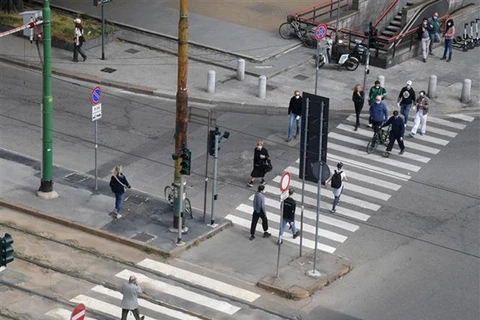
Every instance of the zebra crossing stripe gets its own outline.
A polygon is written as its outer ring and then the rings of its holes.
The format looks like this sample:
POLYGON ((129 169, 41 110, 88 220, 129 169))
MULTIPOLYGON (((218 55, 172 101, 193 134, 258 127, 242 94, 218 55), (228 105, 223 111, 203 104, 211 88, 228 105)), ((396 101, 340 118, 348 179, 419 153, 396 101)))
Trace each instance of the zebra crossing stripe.
POLYGON ((441 125, 457 129, 462 130, 466 128, 466 125, 464 124, 459 123, 450 121, 435 117, 433 117, 429 115, 428 118, 428 122, 432 122, 434 123, 441 124, 441 125))
POLYGON ((190 291, 178 286, 171 285, 167 283, 147 277, 147 276, 125 269, 117 274, 116 277, 126 280, 129 280, 130 275, 135 274, 140 284, 144 283, 148 288, 160 292, 194 303, 210 308, 217 311, 232 315, 237 312, 240 308, 226 302, 207 297, 197 293, 190 291))
MULTIPOLYGON (((339 234, 322 228, 318 228, 319 236, 334 241, 342 243, 346 241, 348 237, 339 234)), ((253 207, 244 204, 240 204, 236 209, 236 210, 247 213, 253 213, 253 207)), ((302 232, 310 233, 311 234, 315 234, 315 227, 304 223, 303 227, 302 232)), ((268 219, 271 221, 277 221, 280 226, 280 215, 276 214, 277 213, 268 212, 268 219)), ((299 224, 296 223, 296 225, 299 230, 299 224)), ((284 231, 287 232, 288 230, 284 231)))
MULTIPOLYGON (((342 194, 341 198, 343 202, 351 204, 356 206, 374 211, 378 211, 381 206, 370 202, 359 199, 343 194, 342 194)), ((279 196, 281 193, 278 188, 269 185, 265 185, 265 192, 271 193, 279 196)), ((323 189, 325 192, 321 194, 328 198, 333 200, 334 198, 332 191, 324 188, 323 189)), ((291 180, 290 185, 296 188, 301 188, 301 183, 296 181, 291 180)), ((309 184, 309 188, 311 188, 313 193, 317 195, 317 189, 309 184)), ((311 198, 313 202, 309 203, 312 205, 316 205, 316 199, 311 198)), ((310 199, 305 196, 304 199, 310 199)), ((310 201, 311 200, 305 200, 310 201)))
MULTIPOLYGON (((452 138, 456 137, 459 134, 456 132, 449 131, 442 129, 438 128, 430 125, 427 126, 427 130, 429 133, 433 133, 445 136, 452 138)), ((413 127, 413 123, 411 123, 409 122, 407 126, 411 132, 411 128, 413 127)), ((406 129, 406 134, 407 136, 408 132, 406 129)))
POLYGON ((469 122, 471 122, 475 119, 474 117, 462 114, 448 114, 447 116, 458 119, 469 122))
MULTIPOLYGON (((406 146, 407 146, 409 150, 412 149, 418 150, 424 152, 432 154, 438 154, 440 151, 440 149, 435 148, 427 146, 410 141, 409 140, 406 146)), ((367 130, 360 128, 359 127, 355 133, 356 134, 370 138, 372 137, 372 132, 371 130, 367 130)), ((343 124, 339 124, 336 128, 346 131, 351 131, 352 129, 351 127, 343 124)), ((364 141, 364 145, 366 145, 365 143, 364 141)))
MULTIPOLYGON (((250 229, 251 221, 228 214, 225 219, 232 221, 233 224, 240 226, 247 229, 250 229)), ((322 251, 329 253, 334 253, 336 249, 333 247, 326 245, 322 243, 317 243, 317 248, 322 251)), ((311 249, 315 249, 315 241, 310 240, 305 238, 303 238, 302 244, 306 247, 311 249)), ((283 240, 289 242, 299 245, 300 243, 300 237, 294 239, 290 237, 286 237, 284 236, 283 240)), ((279 234, 279 230, 271 227, 268 228, 269 232, 273 234, 279 234)))
MULTIPOLYGON (((56 308, 58 309, 53 309, 49 311, 46 313, 44 314, 46 315, 53 318, 58 319, 70 319, 71 317, 72 311, 66 310, 67 309, 56 308)), ((88 316, 88 320, 96 320, 95 318, 89 317, 88 316)))
POLYGON ((401 169, 409 171, 418 172, 421 168, 421 167, 414 165, 409 164, 404 162, 382 157, 381 155, 373 154, 368 154, 363 150, 357 150, 333 143, 328 143, 328 148, 348 154, 378 162, 397 167, 401 169))
MULTIPOLYGON (((328 135, 329 138, 331 138, 342 141, 359 146, 364 147, 365 147, 368 142, 348 136, 338 134, 334 132, 330 132, 328 135)), ((404 157, 408 159, 424 163, 428 163, 431 159, 427 157, 421 156, 407 151, 406 153, 402 155, 397 155, 400 157, 404 157)))
POLYGON ((223 294, 250 302, 254 301, 261 296, 260 295, 231 285, 211 278, 207 277, 163 263, 147 258, 137 263, 137 265, 159 272, 165 275, 174 277, 212 290, 223 294))

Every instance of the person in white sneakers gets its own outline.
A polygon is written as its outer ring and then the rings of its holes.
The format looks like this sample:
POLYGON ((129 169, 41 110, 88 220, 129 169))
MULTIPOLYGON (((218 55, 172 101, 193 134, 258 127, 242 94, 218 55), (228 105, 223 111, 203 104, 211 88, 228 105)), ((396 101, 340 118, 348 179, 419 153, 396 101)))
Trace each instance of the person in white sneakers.
POLYGON ((342 170, 343 166, 343 162, 339 162, 338 164, 337 162, 337 169, 334 170, 334 174, 327 179, 325 183, 326 187, 330 182, 334 196, 331 212, 334 213, 336 212, 336 207, 339 202, 341 194, 342 194, 344 188, 344 184, 347 180, 346 173, 342 170))
POLYGON ((419 96, 416 101, 417 110, 414 121, 414 126, 413 126, 409 135, 410 137, 414 137, 415 136, 420 125, 421 125, 420 132, 421 136, 425 135, 426 132, 427 118, 429 107, 429 100, 426 96, 426 94, 424 90, 420 91, 419 96))

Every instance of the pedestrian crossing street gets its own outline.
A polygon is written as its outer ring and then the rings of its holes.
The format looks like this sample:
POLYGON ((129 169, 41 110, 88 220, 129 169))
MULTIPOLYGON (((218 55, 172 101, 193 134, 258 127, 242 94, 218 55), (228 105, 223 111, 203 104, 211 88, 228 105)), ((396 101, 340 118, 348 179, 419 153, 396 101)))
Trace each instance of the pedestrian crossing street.
MULTIPOLYGON (((140 286, 151 298, 153 295, 162 297, 160 304, 142 298, 138 298, 140 314, 145 316, 145 320, 175 319, 186 320, 223 319, 232 319, 241 314, 241 303, 234 304, 232 299, 227 299, 231 297, 240 302, 251 303, 258 299, 260 295, 254 292, 189 271, 147 258, 137 263, 137 266, 156 274, 186 282, 196 287, 205 289, 209 292, 220 294, 206 294, 205 291, 194 290, 190 287, 174 284, 170 281, 165 281, 137 272, 127 269, 118 272, 113 276, 123 284, 127 282, 130 275, 136 275, 140 286)), ((120 291, 113 290, 103 286, 96 285, 86 292, 76 296, 68 301, 76 304, 83 303, 87 311, 87 320, 100 320, 104 318, 90 317, 89 312, 94 311, 98 314, 102 314, 117 319, 121 317, 121 306, 122 295, 120 291)), ((63 308, 55 308, 44 314, 53 319, 70 320, 71 311, 63 308)), ((134 319, 133 315, 130 313, 127 319, 134 319)))
MULTIPOLYGON (((347 240, 349 235, 360 228, 354 221, 364 222, 381 211, 381 207, 416 173, 429 163, 433 157, 439 154, 443 148, 473 121, 474 117, 462 114, 447 115, 445 119, 428 115, 427 132, 424 137, 417 134, 415 138, 407 137, 413 125, 413 120, 408 122, 405 132, 405 140, 406 152, 402 155, 397 154, 399 150, 396 142, 389 158, 382 157, 385 147, 381 146, 371 154, 367 154, 366 147, 373 134, 371 129, 367 128, 368 118, 365 114, 361 119, 361 125, 357 131, 352 131, 356 121, 354 113, 348 117, 328 134, 328 163, 332 174, 337 162, 343 162, 347 178, 341 200, 334 215, 329 212, 334 198, 331 189, 322 185, 320 207, 318 249, 328 253, 334 253, 338 247, 347 240)), ((317 184, 306 181, 304 197, 304 224, 302 228, 303 246, 309 249, 315 249, 315 231, 317 196, 317 184)), ((280 223, 280 191, 278 186, 281 176, 275 176, 271 183, 266 185, 265 194, 270 233, 277 237, 280 223)), ((253 194, 246 202, 239 205, 234 212, 226 216, 234 225, 250 230, 253 194)), ((294 163, 284 169, 292 175, 290 186, 296 190, 297 209, 296 216, 296 226, 300 228, 301 197, 302 183, 298 176, 299 158, 294 163)), ((284 241, 298 245, 300 244, 300 237, 294 239, 290 235, 284 234, 284 241)), ((262 232, 260 224, 256 232, 262 232)))

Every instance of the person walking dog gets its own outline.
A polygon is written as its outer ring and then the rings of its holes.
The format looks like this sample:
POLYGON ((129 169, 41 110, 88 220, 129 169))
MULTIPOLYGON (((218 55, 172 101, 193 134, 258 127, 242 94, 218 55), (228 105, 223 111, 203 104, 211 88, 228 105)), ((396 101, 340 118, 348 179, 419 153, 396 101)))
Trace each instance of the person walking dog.
POLYGON ((253 207, 254 211, 253 212, 250 233, 251 235, 249 239, 251 241, 255 239, 255 233, 257 224, 259 219, 263 220, 262 221, 262 227, 264 232, 262 237, 267 238, 272 235, 268 232, 268 220, 266 214, 265 200, 264 193, 265 186, 261 184, 258 188, 253 200, 253 207))
POLYGON ((389 136, 389 142, 386 149, 385 153, 382 155, 385 157, 389 157, 395 141, 396 140, 400 148, 400 155, 404 153, 405 149, 404 143, 403 139, 405 130, 405 126, 401 117, 400 118, 397 110, 393 111, 393 116, 388 119, 386 123, 382 125, 382 128, 391 125, 391 130, 389 136))
POLYGON ((136 320, 144 320, 145 316, 140 316, 138 300, 138 295, 142 293, 142 288, 137 284, 137 279, 133 274, 129 278, 128 282, 123 285, 121 289, 122 297, 121 305, 122 311, 121 320, 127 320, 128 313, 132 312, 136 320))
POLYGON ((289 106, 288 110, 289 122, 287 137, 286 142, 288 142, 292 139, 292 135, 295 140, 300 133, 302 108, 303 99, 300 94, 301 91, 295 90, 294 95, 290 100, 289 106), (293 136, 293 129, 296 124, 296 130, 293 136))
POLYGON ((122 172, 122 165, 117 165, 112 171, 111 179, 109 184, 112 192, 115 194, 115 209, 113 213, 117 219, 121 218, 122 216, 120 213, 123 203, 124 194, 126 190, 131 188, 131 187, 125 176, 122 172))

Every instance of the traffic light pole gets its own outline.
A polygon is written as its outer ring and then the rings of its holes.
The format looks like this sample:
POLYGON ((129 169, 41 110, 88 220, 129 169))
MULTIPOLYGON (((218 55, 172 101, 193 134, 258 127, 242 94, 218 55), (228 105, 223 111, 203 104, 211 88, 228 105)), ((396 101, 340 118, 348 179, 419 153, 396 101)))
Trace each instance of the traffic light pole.
POLYGON ((220 132, 217 130, 215 133, 214 156, 213 177, 212 191, 211 210, 211 216, 210 227, 216 227, 214 215, 215 202, 217 199, 216 189, 217 187, 217 173, 218 153, 218 149, 220 136, 220 132))
MULTIPOLYGON (((368 30, 368 40, 367 45, 366 60, 364 74, 363 84, 364 98, 365 96, 367 91, 366 90, 366 84, 367 76, 369 73, 369 69, 370 51, 371 32, 372 32, 370 25, 369 27, 368 30)), ((364 103, 366 99, 364 99, 364 103)))

